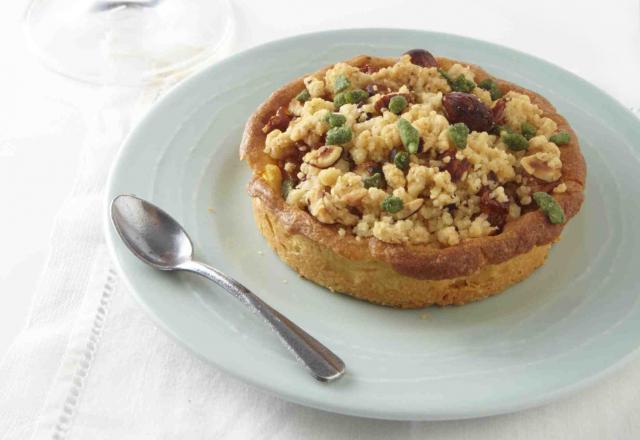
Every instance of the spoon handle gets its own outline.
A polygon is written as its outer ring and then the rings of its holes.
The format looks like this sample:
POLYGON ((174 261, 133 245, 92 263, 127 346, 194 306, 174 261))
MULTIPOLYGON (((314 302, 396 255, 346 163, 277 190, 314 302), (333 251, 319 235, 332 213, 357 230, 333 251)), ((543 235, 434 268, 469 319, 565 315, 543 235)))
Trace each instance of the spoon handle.
POLYGON ((214 282, 232 294, 253 312, 260 315, 270 326, 280 338, 284 345, 292 351, 297 360, 305 366, 318 381, 329 382, 339 378, 345 372, 345 364, 338 356, 283 315, 271 307, 240 283, 212 267, 200 262, 191 261, 180 265, 180 269, 200 275, 214 282))

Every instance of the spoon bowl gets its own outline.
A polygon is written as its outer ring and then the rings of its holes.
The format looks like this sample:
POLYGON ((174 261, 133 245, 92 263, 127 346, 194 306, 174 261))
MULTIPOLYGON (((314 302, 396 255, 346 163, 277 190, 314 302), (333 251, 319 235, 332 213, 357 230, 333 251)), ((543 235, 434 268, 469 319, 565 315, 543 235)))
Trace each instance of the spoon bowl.
POLYGON ((192 259, 193 246, 190 238, 184 229, 166 212, 154 205, 142 199, 129 195, 119 195, 111 202, 111 214, 115 228, 128 248, 141 260, 159 270, 175 270, 192 259))

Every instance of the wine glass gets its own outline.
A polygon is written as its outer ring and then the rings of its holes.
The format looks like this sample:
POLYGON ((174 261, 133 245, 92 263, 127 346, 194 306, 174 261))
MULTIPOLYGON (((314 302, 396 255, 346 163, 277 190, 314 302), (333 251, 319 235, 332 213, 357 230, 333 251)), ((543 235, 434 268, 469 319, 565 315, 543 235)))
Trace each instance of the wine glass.
POLYGON ((69 77, 97 84, 137 85, 199 66, 220 52, 229 39, 233 22, 231 6, 226 0, 31 0, 24 17, 25 31, 31 47, 46 65, 53 70, 69 77))

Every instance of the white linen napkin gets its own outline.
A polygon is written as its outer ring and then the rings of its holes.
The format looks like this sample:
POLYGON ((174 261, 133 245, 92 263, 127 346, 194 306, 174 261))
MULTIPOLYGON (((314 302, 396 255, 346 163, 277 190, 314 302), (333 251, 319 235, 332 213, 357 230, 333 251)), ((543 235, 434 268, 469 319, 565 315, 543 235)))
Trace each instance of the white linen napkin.
POLYGON ((391 422, 336 415, 292 404, 240 382, 197 358, 178 345, 155 326, 122 285, 105 249, 102 228, 103 191, 108 170, 120 142, 133 120, 150 104, 162 88, 149 90, 142 98, 129 91, 118 93, 98 115, 86 148, 75 187, 59 214, 51 241, 51 253, 36 294, 27 327, 17 339, 0 365, 0 433, 3 439, 187 439, 476 439, 640 439, 640 360, 636 360, 602 382, 569 398, 540 408, 509 415, 455 422, 391 422))

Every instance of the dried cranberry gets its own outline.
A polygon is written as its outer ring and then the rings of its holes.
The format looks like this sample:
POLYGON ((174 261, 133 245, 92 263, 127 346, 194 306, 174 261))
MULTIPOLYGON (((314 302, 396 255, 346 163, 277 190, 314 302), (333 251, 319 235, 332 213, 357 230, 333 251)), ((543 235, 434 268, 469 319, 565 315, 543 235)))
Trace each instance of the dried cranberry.
POLYGON ((411 62, 416 65, 424 67, 437 67, 438 65, 437 61, 431 53, 426 50, 422 49, 413 49, 403 53, 406 55, 408 54, 411 58, 411 62))
POLYGON ((444 165, 444 170, 448 171, 451 176, 452 182, 458 182, 467 171, 471 168, 471 164, 466 158, 461 160, 451 156, 451 160, 444 165))
POLYGON ((475 95, 459 92, 453 92, 446 94, 443 98, 443 106, 445 111, 445 115, 451 124, 462 122, 471 130, 479 132, 491 130, 494 124, 493 117, 490 109, 483 104, 475 95))
POLYGON ((487 219, 490 224, 498 228, 498 230, 502 230, 506 222, 508 214, 508 203, 501 203, 490 197, 490 190, 485 187, 480 191, 480 206, 481 212, 487 215, 487 219))
POLYGON ((495 104, 491 111, 493 118, 495 124, 499 125, 503 125, 505 121, 504 113, 506 102, 504 99, 499 99, 495 104))

